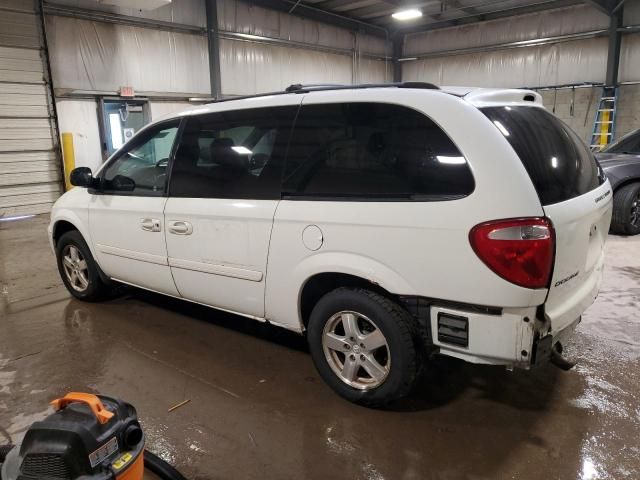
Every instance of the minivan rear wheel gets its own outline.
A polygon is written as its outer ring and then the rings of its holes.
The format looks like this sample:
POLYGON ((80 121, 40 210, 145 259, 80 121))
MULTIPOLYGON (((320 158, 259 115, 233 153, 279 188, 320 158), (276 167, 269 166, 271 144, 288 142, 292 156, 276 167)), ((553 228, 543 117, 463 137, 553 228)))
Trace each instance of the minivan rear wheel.
POLYGON ((611 229, 614 233, 626 235, 635 235, 640 233, 640 181, 623 186, 614 193, 611 229))
POLYGON ((406 396, 414 386, 418 373, 420 359, 417 338, 417 324, 411 315, 397 303, 377 293, 365 289, 339 288, 323 296, 314 307, 308 325, 308 340, 313 361, 322 378, 339 394, 350 401, 369 406, 381 406, 406 396))

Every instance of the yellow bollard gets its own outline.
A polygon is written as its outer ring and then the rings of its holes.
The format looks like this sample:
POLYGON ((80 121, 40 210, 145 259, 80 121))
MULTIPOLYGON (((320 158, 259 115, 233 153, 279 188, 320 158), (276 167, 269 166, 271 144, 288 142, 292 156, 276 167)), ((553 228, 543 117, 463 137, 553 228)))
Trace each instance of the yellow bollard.
POLYGON ((62 151, 63 155, 64 171, 65 191, 71 190, 72 186, 69 179, 71 171, 75 168, 75 158, 73 142, 73 134, 68 132, 61 134, 62 140, 62 151))

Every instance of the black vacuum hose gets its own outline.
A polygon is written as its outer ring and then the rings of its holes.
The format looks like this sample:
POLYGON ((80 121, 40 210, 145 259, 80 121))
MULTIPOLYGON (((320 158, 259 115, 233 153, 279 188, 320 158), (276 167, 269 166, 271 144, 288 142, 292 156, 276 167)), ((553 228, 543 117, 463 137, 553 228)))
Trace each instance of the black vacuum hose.
POLYGON ((164 480, 186 480, 186 478, 177 470, 159 457, 148 450, 144 449, 144 467, 149 470, 159 477, 164 480))

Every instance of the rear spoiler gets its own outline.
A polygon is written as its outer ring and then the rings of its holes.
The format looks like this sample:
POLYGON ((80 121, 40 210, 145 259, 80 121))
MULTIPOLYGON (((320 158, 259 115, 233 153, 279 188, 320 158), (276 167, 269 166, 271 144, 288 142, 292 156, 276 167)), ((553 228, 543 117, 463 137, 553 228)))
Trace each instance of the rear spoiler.
POLYGON ((520 89, 475 89, 464 95, 463 98, 470 103, 477 107, 494 106, 506 106, 513 105, 534 106, 543 107, 542 96, 538 93, 532 90, 520 89))

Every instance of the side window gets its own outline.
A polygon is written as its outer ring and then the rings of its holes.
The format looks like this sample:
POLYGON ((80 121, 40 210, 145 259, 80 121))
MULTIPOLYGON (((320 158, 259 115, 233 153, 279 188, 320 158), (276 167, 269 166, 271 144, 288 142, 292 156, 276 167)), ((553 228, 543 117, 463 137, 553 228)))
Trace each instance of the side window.
POLYGON ((171 122, 152 127, 135 138, 106 166, 101 175, 102 183, 102 190, 107 193, 143 196, 162 196, 164 192, 168 163, 179 125, 179 119, 171 122))
POLYGON ((170 195, 175 197, 212 198, 280 199, 280 184, 285 154, 293 122, 298 106, 286 106, 221 112, 195 116, 188 118, 176 155, 170 182, 170 195))
POLYGON ((465 158, 441 128, 426 116, 412 109, 397 105, 373 103, 303 105, 292 134, 284 177, 283 192, 289 195, 332 197, 349 197, 373 199, 440 200, 468 195, 474 190, 474 180, 465 158))

